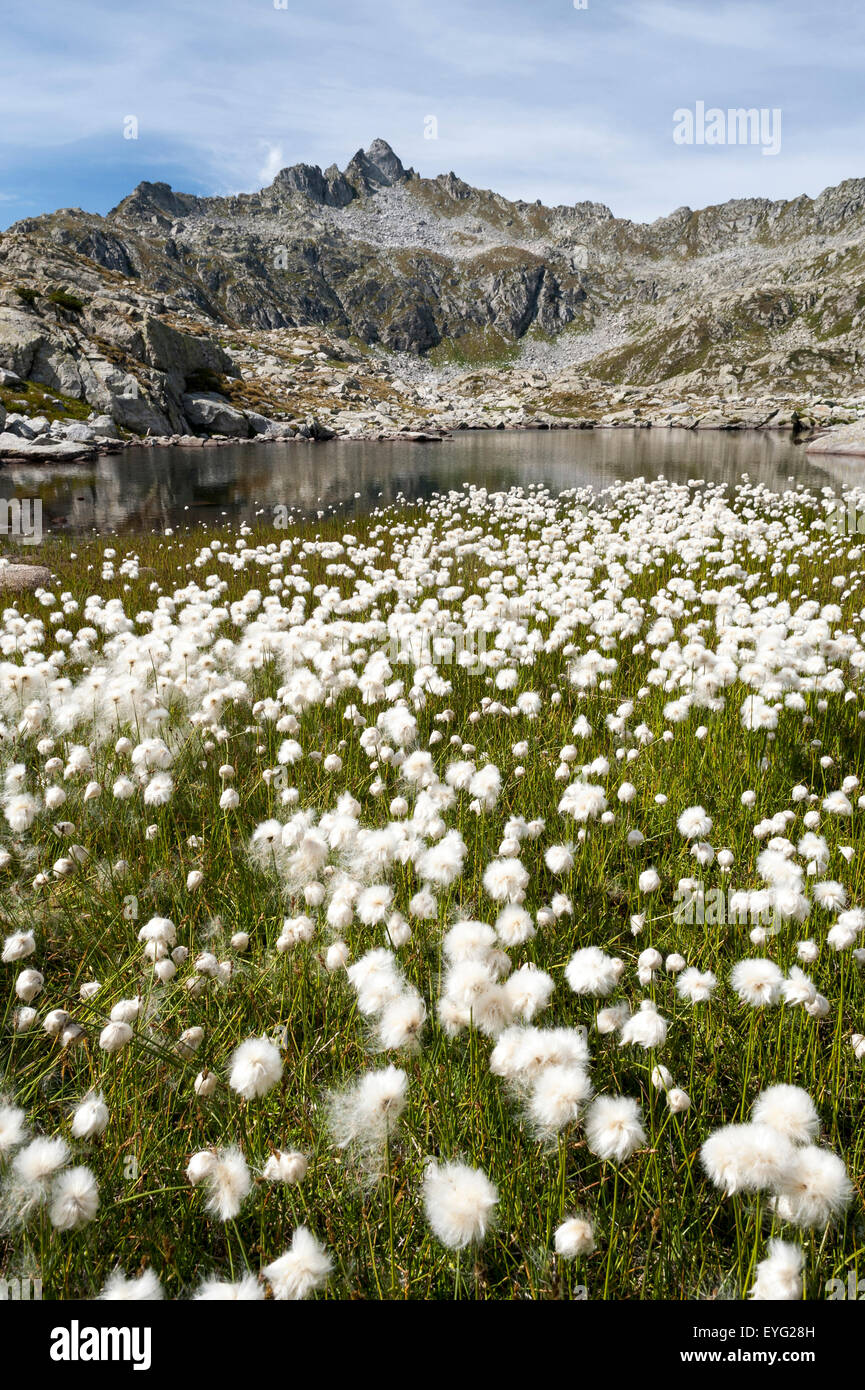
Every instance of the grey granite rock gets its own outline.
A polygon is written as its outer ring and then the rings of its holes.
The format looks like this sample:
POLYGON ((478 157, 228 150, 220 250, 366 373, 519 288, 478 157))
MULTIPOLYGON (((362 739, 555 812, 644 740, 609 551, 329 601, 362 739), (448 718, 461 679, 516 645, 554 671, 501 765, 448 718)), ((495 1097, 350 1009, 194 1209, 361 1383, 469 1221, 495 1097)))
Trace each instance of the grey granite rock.
POLYGON ((32 590, 50 583, 51 573, 48 568, 38 565, 12 563, 0 564, 0 591, 15 592, 22 592, 32 590))
POLYGON ((94 457, 96 450, 93 445, 80 444, 69 441, 46 442, 42 439, 23 439, 13 433, 5 432, 0 434, 0 459, 19 461, 46 462, 54 461, 63 462, 70 462, 94 457))
POLYGON ((228 401, 217 394, 206 392, 185 393, 182 398, 183 411, 188 422, 194 429, 203 430, 209 433, 244 438, 250 435, 250 425, 243 412, 230 405, 228 401))
POLYGON ((865 419, 854 423, 837 426, 813 440, 806 446, 808 453, 838 455, 865 456, 865 419))

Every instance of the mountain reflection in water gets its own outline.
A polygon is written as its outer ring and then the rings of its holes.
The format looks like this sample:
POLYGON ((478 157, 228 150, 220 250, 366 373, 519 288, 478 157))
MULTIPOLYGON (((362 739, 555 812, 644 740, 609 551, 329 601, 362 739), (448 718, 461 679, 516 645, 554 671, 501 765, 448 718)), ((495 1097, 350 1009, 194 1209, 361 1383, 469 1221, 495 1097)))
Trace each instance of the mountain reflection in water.
POLYGON ((156 530, 231 521, 273 520, 275 507, 296 508, 310 516, 336 509, 347 519, 400 500, 411 501, 471 484, 498 491, 541 484, 555 493, 588 485, 597 492, 615 482, 639 477, 735 483, 744 477, 778 492, 800 481, 815 490, 827 484, 837 489, 865 480, 865 460, 809 455, 786 435, 646 429, 640 430, 464 432, 438 443, 362 442, 297 443, 191 448, 134 448, 87 465, 42 468, 13 465, 0 469, 0 496, 42 498, 44 529, 100 534, 156 530))

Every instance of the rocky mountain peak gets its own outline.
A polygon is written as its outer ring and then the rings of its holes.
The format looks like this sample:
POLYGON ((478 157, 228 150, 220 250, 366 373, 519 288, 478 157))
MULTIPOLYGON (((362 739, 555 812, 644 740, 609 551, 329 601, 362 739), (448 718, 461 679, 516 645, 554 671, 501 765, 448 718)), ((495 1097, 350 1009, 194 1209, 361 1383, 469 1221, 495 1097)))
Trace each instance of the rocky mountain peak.
POLYGON ((356 195, 355 190, 334 164, 324 174, 318 165, 298 164, 282 169, 277 175, 271 187, 272 191, 285 194, 300 193, 319 205, 340 208, 347 206, 356 195))
POLYGON ((390 187, 412 176, 413 171, 407 171, 398 157, 388 143, 381 139, 375 139, 366 151, 358 150, 349 163, 345 172, 345 177, 349 183, 366 193, 371 193, 382 187, 390 187))
POLYGON ((647 226, 614 216, 604 204, 587 202, 548 207, 472 186, 453 172, 425 178, 406 168, 389 143, 380 138, 356 152, 344 169, 299 163, 283 168, 262 192, 203 197, 176 192, 165 182, 143 182, 105 218, 71 208, 19 223, 0 238, 0 368, 110 411, 121 427, 165 430, 190 417, 182 398, 229 374, 216 348, 237 335, 250 335, 267 359, 262 369, 304 380, 305 348, 286 364, 267 347, 271 334, 317 332, 359 345, 372 361, 384 350, 430 356, 428 367, 487 366, 574 371, 566 405, 576 411, 587 377, 617 389, 639 384, 685 394, 691 389, 761 394, 764 388, 837 390, 865 379, 862 333, 865 328, 865 180, 851 179, 816 196, 775 201, 750 197, 700 209, 682 207, 647 226), (154 319, 182 335, 181 346, 155 345, 154 319))
POLYGON ((414 171, 406 169, 390 145, 384 139, 375 139, 366 151, 358 149, 343 173, 335 163, 323 172, 318 165, 298 164, 284 168, 277 175, 271 187, 274 192, 286 194, 300 193, 321 206, 343 208, 359 195, 371 194, 414 177, 414 171))
POLYGON ((377 137, 366 151, 366 158, 393 183, 401 181, 412 176, 413 170, 406 170, 401 161, 387 141, 377 137))
POLYGON ((186 216, 200 208, 203 201, 194 195, 175 192, 168 183, 143 181, 119 204, 108 213, 108 218, 132 223, 143 220, 155 221, 162 224, 169 224, 177 218, 186 216))

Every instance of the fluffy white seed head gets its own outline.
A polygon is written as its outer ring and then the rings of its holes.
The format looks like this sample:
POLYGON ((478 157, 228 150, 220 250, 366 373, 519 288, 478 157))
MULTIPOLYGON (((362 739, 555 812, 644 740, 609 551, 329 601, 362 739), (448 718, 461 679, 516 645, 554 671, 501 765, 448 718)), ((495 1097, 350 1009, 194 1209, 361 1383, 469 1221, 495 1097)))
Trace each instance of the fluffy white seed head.
POLYGON ((274 1299, 278 1301, 299 1301, 305 1299, 325 1284, 333 1269, 333 1262, 325 1248, 307 1227, 300 1226, 295 1232, 289 1249, 281 1256, 263 1268, 262 1273, 270 1286, 274 1299))
POLYGON ((423 1199, 427 1220, 437 1239, 448 1248, 461 1249, 473 1243, 482 1241, 494 1217, 499 1191, 483 1171, 461 1163, 430 1163, 426 1170, 423 1187, 423 1199))
POLYGON ((237 1048, 232 1056, 229 1077, 229 1086, 246 1100, 252 1100, 262 1097, 278 1084, 282 1076, 283 1064, 278 1048, 265 1036, 248 1039, 237 1048))

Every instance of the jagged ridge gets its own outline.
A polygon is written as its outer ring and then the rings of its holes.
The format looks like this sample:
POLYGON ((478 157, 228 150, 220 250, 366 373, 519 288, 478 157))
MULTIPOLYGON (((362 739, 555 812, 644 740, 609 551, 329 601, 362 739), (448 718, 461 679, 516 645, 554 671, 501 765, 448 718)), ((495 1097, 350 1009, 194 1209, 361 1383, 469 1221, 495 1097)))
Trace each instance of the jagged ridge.
POLYGON ((109 413, 124 428, 165 433, 189 427, 189 393, 243 377, 236 355, 226 351, 228 336, 315 329, 342 340, 341 361, 374 347, 444 362, 506 365, 509 361, 540 368, 563 410, 568 392, 557 379, 565 369, 593 381, 709 391, 732 381, 738 391, 854 388, 862 379, 864 180, 851 180, 812 198, 739 200, 697 211, 684 207, 646 226, 615 217, 606 206, 588 202, 551 208, 472 188, 451 172, 429 180, 408 169, 384 140, 354 154, 344 171, 299 163, 283 170, 259 193, 204 198, 177 192, 164 183, 142 183, 104 218, 74 208, 19 222, 0 238, 0 366, 109 413), (82 300, 80 308, 50 301, 57 289, 82 300))

